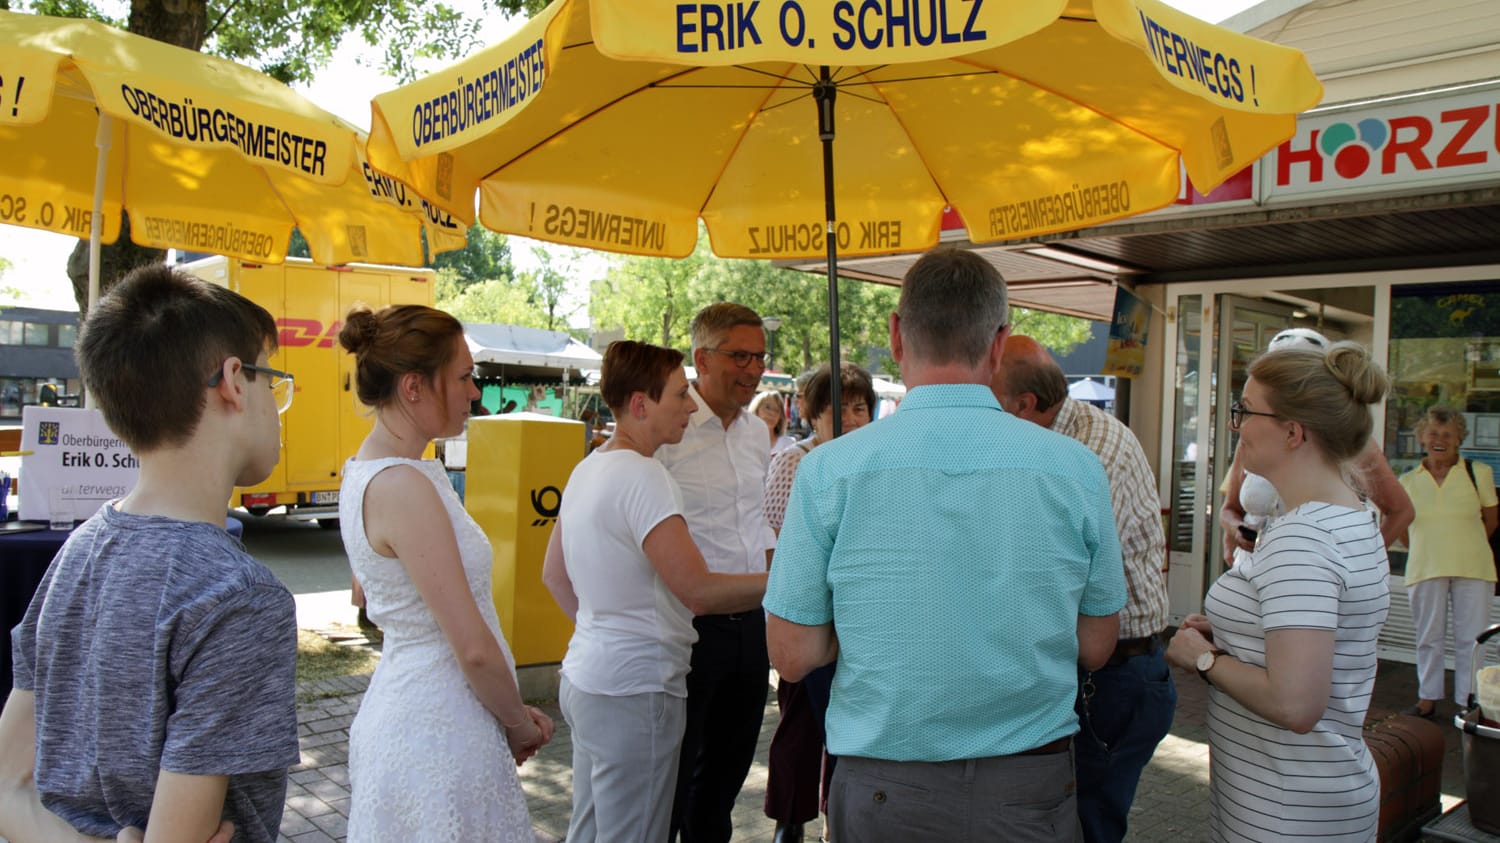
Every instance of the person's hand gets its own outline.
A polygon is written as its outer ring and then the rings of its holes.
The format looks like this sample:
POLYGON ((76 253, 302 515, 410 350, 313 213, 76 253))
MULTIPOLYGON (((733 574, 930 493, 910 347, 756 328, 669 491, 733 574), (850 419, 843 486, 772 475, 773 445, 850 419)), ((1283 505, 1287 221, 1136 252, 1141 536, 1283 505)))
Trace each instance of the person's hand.
POLYGON ((1214 637, 1213 631, 1210 619, 1206 615, 1194 613, 1185 617, 1182 626, 1196 630, 1208 641, 1212 644, 1214 637))
POLYGON ((1254 540, 1246 538, 1240 531, 1240 527, 1244 525, 1244 521, 1242 517, 1231 510, 1226 508, 1221 514, 1221 524, 1223 531, 1224 560, 1227 567, 1232 567, 1235 562, 1235 549, 1241 549, 1251 553, 1256 546, 1254 540))
MULTIPOLYGON (((235 826, 230 820, 223 820, 214 834, 208 839, 207 843, 230 843, 235 833, 235 826)), ((144 830, 134 827, 124 827, 115 839, 117 843, 144 843, 144 830)))
POLYGON ((1199 630, 1184 623, 1173 636, 1166 653, 1167 661, 1173 666, 1186 671, 1196 671, 1198 655, 1213 649, 1213 645, 1199 630))
MULTIPOLYGON (((513 727, 504 727, 508 745, 518 767, 522 765, 533 756, 546 742, 541 726, 533 713, 535 709, 527 706, 526 718, 519 724, 513 727)), ((549 725, 551 720, 542 715, 549 725)))
POLYGON ((553 720, 544 712, 538 708, 534 707, 528 707, 534 722, 535 722, 542 733, 542 746, 550 742, 555 733, 555 725, 553 720))

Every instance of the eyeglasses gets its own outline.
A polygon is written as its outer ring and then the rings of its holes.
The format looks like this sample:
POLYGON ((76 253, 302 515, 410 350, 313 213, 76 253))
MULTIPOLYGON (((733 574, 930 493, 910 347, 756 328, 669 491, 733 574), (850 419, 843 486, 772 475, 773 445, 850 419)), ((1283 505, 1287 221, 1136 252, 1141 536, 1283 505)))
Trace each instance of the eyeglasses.
POLYGON ((1240 400, 1231 404, 1229 409, 1230 413, 1229 422, 1231 430, 1239 431, 1244 421, 1246 416, 1263 416, 1273 418, 1281 418, 1276 414, 1248 410, 1240 400))
MULTIPOLYGON (((279 415, 285 413, 292 403, 294 395, 294 378, 292 374, 284 371, 242 363, 242 368, 249 371, 263 373, 275 379, 269 384, 277 404, 277 411, 279 415)), ((222 368, 212 375, 207 383, 207 387, 213 387, 218 385, 222 379, 222 368)))
POLYGON ((870 407, 868 403, 863 401, 857 402, 846 402, 841 405, 842 413, 857 417, 868 416, 870 412, 870 407))
POLYGON ((767 356, 767 352, 752 352, 740 350, 732 350, 728 351, 715 348, 708 348, 704 350, 730 357, 736 366, 741 369, 748 368, 752 360, 764 368, 767 356))

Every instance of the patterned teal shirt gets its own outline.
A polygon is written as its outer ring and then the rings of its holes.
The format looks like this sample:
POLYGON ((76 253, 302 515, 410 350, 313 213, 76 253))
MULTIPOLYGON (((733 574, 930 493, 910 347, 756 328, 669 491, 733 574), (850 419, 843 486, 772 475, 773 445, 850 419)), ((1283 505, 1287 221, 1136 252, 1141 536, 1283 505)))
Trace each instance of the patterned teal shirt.
POLYGON ((1122 563, 1106 478, 1097 457, 1080 443, 1004 413, 986 386, 938 385, 913 388, 894 415, 817 448, 803 459, 795 479, 764 602, 767 611, 799 625, 833 624, 841 646, 826 724, 829 753, 903 761, 938 761, 1012 754, 1074 733, 1078 615, 1105 616, 1118 612, 1126 602, 1122 563))

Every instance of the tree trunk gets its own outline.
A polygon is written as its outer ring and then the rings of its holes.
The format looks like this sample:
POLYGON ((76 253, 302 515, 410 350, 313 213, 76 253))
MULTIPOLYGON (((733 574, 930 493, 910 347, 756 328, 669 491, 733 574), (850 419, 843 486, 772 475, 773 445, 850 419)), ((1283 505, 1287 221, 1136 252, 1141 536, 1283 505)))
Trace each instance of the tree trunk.
MULTIPOLYGON (((164 262, 166 255, 165 250, 140 246, 129 240, 129 216, 122 217, 120 236, 115 245, 104 245, 101 249, 100 280, 100 293, 101 297, 120 278, 134 268, 144 265, 164 262)), ((68 258, 67 271, 72 282, 81 320, 87 316, 89 240, 80 239, 68 258)))
POLYGON ((207 7, 204 0, 132 0, 127 29, 133 33, 195 51, 201 51, 206 37, 207 17, 207 7))
MULTIPOLYGON (((207 7, 204 0, 132 0, 127 29, 131 33, 200 52, 205 39, 207 23, 207 7)), ((163 262, 166 251, 138 246, 129 239, 129 212, 122 216, 120 235, 115 245, 101 246, 100 296, 104 294, 117 280, 132 269, 142 265, 163 262)), ((88 262, 89 240, 81 239, 75 246, 68 260, 67 272, 72 281, 81 319, 86 316, 88 289, 88 262)))

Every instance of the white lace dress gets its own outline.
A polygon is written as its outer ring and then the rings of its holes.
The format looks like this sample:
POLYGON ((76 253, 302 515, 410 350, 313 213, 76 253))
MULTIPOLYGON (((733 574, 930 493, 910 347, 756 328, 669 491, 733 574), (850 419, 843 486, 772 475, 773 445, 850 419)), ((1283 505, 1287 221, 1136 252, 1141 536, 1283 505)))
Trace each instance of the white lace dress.
POLYGON ((350 731, 349 768, 352 795, 347 838, 350 843, 440 841, 532 843, 534 835, 516 767, 501 726, 473 694, 446 639, 399 560, 374 553, 365 535, 362 503, 367 483, 382 469, 401 464, 416 467, 435 485, 455 531, 469 588, 514 671, 514 662, 501 631, 491 595, 492 548, 486 536, 464 509, 439 462, 386 458, 346 462, 340 497, 341 531, 347 554, 366 595, 368 616, 384 631, 383 654, 350 731))

